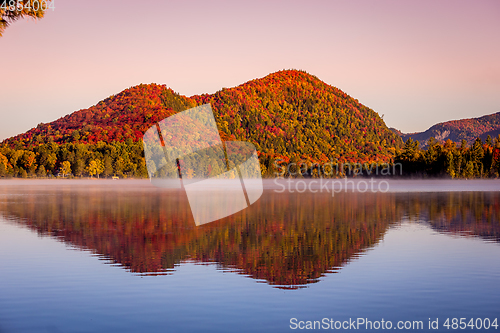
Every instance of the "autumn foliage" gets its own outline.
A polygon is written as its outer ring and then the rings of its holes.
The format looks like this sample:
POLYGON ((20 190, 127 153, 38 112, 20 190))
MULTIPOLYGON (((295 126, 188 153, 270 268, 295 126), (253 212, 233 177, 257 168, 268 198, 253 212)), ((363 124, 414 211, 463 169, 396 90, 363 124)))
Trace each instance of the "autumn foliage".
POLYGON ((436 231, 469 237, 479 237, 496 242, 500 241, 500 206, 499 194, 495 192, 390 193, 339 193, 335 197, 318 193, 276 193, 269 190, 251 207, 234 215, 200 227, 195 226, 188 207, 185 194, 175 191, 164 191, 149 187, 111 187, 107 184, 99 186, 9 187, 0 188, 0 216, 28 227, 44 235, 49 235, 81 249, 89 250, 105 259, 134 273, 147 274, 175 274, 176 266, 188 262, 214 264, 220 269, 233 271, 280 288, 299 288, 319 281, 329 273, 336 272, 379 242, 392 224, 403 220, 429 224, 436 231))
POLYGON ((145 131, 154 124, 169 116, 192 107, 207 103, 211 103, 222 140, 239 140, 251 142, 257 147, 264 173, 269 172, 270 165, 277 159, 284 161, 301 161, 323 163, 327 161, 381 163, 391 161, 402 142, 398 136, 388 129, 379 115, 343 92, 302 71, 287 70, 274 73, 233 88, 223 89, 215 93, 186 97, 178 94, 164 85, 151 84, 134 86, 106 99, 87 109, 80 110, 47 124, 41 124, 27 132, 5 140, 0 146, 0 152, 8 159, 8 163, 1 163, 8 174, 16 176, 32 176, 43 173, 55 175, 64 161, 71 162, 73 174, 100 174, 93 172, 86 173, 90 164, 95 165, 103 164, 109 158, 113 174, 120 172, 125 175, 140 177, 146 176, 142 163, 143 153, 134 147, 140 142, 145 131), (126 151, 123 163, 131 165, 117 170, 114 166, 119 158, 113 151, 126 151), (15 154, 29 160, 32 152, 35 156, 32 162, 20 163, 15 154), (63 150, 80 156, 69 160, 65 158, 63 150), (52 155, 50 163, 43 157, 47 153, 52 155), (83 166, 75 170, 77 163, 83 166))

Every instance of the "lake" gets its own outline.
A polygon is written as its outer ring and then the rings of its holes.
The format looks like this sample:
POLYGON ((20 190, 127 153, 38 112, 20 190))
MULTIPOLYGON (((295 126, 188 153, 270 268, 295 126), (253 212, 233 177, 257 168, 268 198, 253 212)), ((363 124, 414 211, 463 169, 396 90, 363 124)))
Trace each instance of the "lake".
POLYGON ((377 331, 391 329, 411 332, 500 331, 500 184, 499 180, 389 180, 387 191, 359 191, 359 180, 351 184, 335 184, 336 191, 321 191, 321 185, 310 180, 294 180, 289 188, 285 180, 275 181, 266 180, 262 197, 247 209, 215 222, 196 226, 183 190, 160 190, 144 180, 0 180, 0 332, 289 332, 309 329, 377 331))

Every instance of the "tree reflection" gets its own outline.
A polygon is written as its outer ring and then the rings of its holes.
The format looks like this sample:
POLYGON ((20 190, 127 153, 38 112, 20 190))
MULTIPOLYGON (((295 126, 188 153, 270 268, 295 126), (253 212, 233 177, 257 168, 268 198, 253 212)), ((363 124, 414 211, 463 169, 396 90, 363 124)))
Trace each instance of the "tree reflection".
POLYGON ((476 235, 487 239, 500 240, 499 204, 500 194, 484 192, 442 193, 366 193, 362 194, 340 193, 333 196, 318 193, 284 194, 266 191, 260 200, 249 208, 227 218, 199 227, 195 226, 185 194, 181 191, 164 190, 148 187, 133 188, 121 187, 61 187, 51 186, 46 188, 26 187, 0 189, 0 213, 6 218, 25 225, 43 235, 51 235, 80 248, 90 250, 136 273, 163 274, 182 262, 215 263, 219 268, 231 270, 268 283, 280 288, 298 288, 318 281, 326 273, 335 271, 376 244, 391 225, 405 219, 428 222, 436 230, 464 235, 476 235))

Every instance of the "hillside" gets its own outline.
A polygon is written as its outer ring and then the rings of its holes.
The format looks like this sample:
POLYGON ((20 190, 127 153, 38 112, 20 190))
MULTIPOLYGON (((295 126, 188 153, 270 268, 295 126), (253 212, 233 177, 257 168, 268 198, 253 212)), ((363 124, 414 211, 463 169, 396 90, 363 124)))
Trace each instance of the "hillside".
POLYGON ((388 161, 401 143, 399 138, 389 130, 379 115, 340 90, 321 81, 316 77, 301 71, 282 71, 268 75, 261 79, 253 80, 234 88, 222 90, 212 95, 192 96, 198 104, 211 103, 220 131, 238 140, 251 141, 263 153, 289 158, 295 156, 307 160, 326 162, 330 158, 346 161, 388 161))
POLYGON ((472 144, 477 137, 481 138, 484 142, 489 134, 493 138, 497 137, 500 133, 500 112, 476 118, 473 118, 449 121, 437 124, 431 127, 427 131, 416 133, 400 134, 404 142, 409 138, 419 141, 421 146, 425 147, 428 140, 432 137, 436 138, 440 142, 444 142, 449 139, 452 141, 459 143, 463 140, 467 140, 468 144, 472 144))
POLYGON ((46 142, 54 142, 59 144, 72 142, 77 143, 96 143, 100 141, 108 142, 115 141, 124 141, 130 138, 133 142, 141 140, 144 133, 151 125, 179 111, 196 106, 195 101, 177 94, 170 89, 163 85, 151 84, 146 85, 141 84, 125 90, 118 94, 111 96, 91 107, 74 112, 50 123, 42 123, 27 132, 5 140, 4 143, 11 144, 17 141, 22 142, 24 147, 30 147, 46 142))
MULTIPOLYGON (((41 124, 27 132, 5 140, 0 146, 18 150, 35 151, 40 147, 49 145, 57 161, 48 164, 43 161, 33 161, 28 168, 33 169, 35 164, 44 164, 45 169, 52 172, 66 159, 55 146, 65 146, 68 151, 84 144, 88 153, 79 153, 84 165, 95 159, 104 159, 112 149, 103 148, 103 144, 121 143, 139 149, 143 133, 155 123, 177 112, 202 104, 211 103, 222 138, 248 141, 254 143, 262 157, 263 163, 268 165, 274 159, 326 162, 330 159, 354 162, 386 162, 393 158, 396 148, 402 145, 401 138, 388 129, 378 114, 343 92, 302 71, 288 70, 276 72, 260 79, 253 80, 233 88, 223 89, 215 93, 189 97, 179 95, 164 85, 151 84, 134 86, 106 99, 87 109, 77 111, 50 123, 41 124), (98 156, 92 153, 100 148, 98 156)), ((135 170, 139 169, 140 159, 135 157, 135 170)), ((75 165, 76 157, 72 157, 71 166, 75 165)))

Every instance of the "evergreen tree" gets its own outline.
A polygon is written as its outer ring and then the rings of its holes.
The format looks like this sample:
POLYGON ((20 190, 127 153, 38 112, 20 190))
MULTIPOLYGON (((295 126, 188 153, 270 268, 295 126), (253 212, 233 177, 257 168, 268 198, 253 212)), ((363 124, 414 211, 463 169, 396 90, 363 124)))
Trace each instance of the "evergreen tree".
POLYGON ((402 150, 401 158, 405 161, 413 161, 417 160, 420 154, 419 149, 419 142, 415 141, 411 138, 409 138, 405 143, 405 144, 402 150))
POLYGON ((474 163, 472 161, 468 161, 464 170, 464 174, 463 174, 465 178, 473 178, 474 176, 474 163))
POLYGON ((482 178, 483 167, 483 163, 484 151, 481 139, 477 138, 474 143, 471 149, 471 160, 474 166, 474 174, 477 176, 481 176, 482 178))
POLYGON ((84 171, 85 171, 85 163, 81 158, 77 158, 75 161, 75 163, 73 165, 73 172, 76 177, 80 177, 82 176, 84 171))
POLYGON ((447 167, 446 168, 446 172, 451 178, 455 178, 455 169, 453 161, 453 153, 450 151, 449 150, 446 156, 447 157, 446 162, 447 167))
POLYGON ((110 156, 106 155, 104 158, 104 168, 103 173, 105 177, 108 177, 112 175, 113 173, 112 158, 111 160, 110 156))
POLYGON ((485 144, 489 146, 493 146, 493 144, 492 139, 490 135, 488 135, 486 140, 485 143, 485 144))

